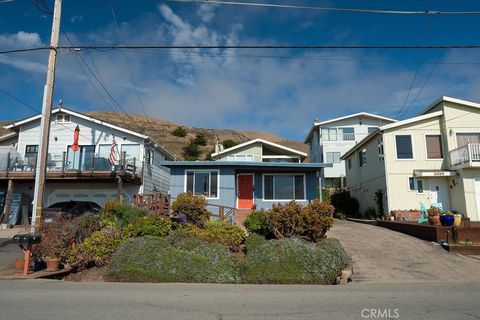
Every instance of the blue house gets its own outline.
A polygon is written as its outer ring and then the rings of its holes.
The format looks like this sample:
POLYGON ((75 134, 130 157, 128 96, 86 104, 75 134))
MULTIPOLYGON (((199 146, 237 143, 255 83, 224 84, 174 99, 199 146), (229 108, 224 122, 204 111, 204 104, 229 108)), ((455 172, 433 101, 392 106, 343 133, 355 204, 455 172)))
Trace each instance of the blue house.
POLYGON ((229 215, 239 225, 253 210, 268 209, 277 203, 286 203, 293 200, 303 204, 307 204, 318 197, 319 183, 323 168, 332 165, 319 163, 304 163, 307 154, 297 150, 261 139, 256 139, 224 150, 218 145, 217 150, 212 156, 213 161, 166 161, 161 164, 171 169, 170 184, 170 194, 175 197, 184 192, 190 192, 196 195, 202 195, 206 197, 213 213, 229 215))

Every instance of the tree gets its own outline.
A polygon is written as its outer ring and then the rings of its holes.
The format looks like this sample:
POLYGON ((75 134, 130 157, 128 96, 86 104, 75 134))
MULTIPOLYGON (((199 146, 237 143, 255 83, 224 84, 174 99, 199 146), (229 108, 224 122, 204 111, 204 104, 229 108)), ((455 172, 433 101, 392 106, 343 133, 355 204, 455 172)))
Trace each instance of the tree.
POLYGON ((231 139, 226 139, 228 140, 224 140, 222 143, 225 149, 226 149, 230 148, 239 144, 240 143, 231 139))
POLYGON ((184 147, 184 156, 186 160, 190 161, 194 161, 198 160, 200 155, 201 155, 201 150, 200 152, 199 146, 195 141, 191 139, 188 145, 184 147))
POLYGON ((194 141, 195 144, 202 146, 206 146, 207 144, 207 138, 205 134, 203 133, 198 133, 195 138, 194 141))

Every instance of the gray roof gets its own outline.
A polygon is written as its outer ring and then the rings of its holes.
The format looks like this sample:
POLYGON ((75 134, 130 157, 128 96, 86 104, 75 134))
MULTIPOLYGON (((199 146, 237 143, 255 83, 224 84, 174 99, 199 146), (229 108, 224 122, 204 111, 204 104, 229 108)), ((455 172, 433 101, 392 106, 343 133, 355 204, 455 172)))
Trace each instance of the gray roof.
POLYGON ((313 171, 321 169, 327 167, 332 167, 332 164, 322 163, 304 163, 282 162, 249 162, 227 161, 164 161, 160 164, 167 167, 195 167, 214 168, 223 167, 247 169, 287 169, 298 170, 313 171))

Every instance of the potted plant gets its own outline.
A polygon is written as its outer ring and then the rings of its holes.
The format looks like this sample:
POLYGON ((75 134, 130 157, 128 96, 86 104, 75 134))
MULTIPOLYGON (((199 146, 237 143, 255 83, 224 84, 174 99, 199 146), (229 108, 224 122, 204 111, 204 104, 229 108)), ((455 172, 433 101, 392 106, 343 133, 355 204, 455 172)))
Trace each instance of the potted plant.
POLYGON ((454 216, 452 212, 450 211, 447 212, 447 213, 440 216, 440 222, 442 226, 452 226, 454 223, 454 216))
POLYGON ((434 207, 430 207, 428 210, 428 220, 430 225, 440 225, 440 215, 442 211, 438 208, 434 207))
POLYGON ((65 246, 64 239, 62 232, 62 227, 60 223, 44 223, 41 228, 41 242, 35 247, 34 251, 34 255, 44 260, 46 264, 46 271, 57 271, 60 267, 61 255, 64 251, 65 246))

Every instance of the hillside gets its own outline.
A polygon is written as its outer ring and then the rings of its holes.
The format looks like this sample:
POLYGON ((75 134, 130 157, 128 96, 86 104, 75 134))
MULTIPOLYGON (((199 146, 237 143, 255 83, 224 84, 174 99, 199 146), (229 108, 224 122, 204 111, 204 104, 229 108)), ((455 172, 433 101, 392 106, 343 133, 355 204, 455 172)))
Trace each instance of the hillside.
POLYGON ((268 140, 289 147, 297 149, 304 152, 308 152, 308 145, 297 141, 287 140, 275 135, 263 132, 226 129, 219 129, 197 128, 183 126, 187 131, 186 137, 176 137, 171 132, 181 124, 165 120, 131 114, 127 117, 126 115, 113 112, 90 112, 89 115, 98 119, 130 129, 150 136, 157 144, 161 145, 179 160, 183 159, 183 148, 188 145, 190 139, 194 139, 197 134, 202 133, 207 137, 208 141, 206 146, 201 147, 202 154, 200 159, 204 159, 207 155, 213 151, 217 135, 220 142, 230 139, 242 143, 257 138, 268 140))

